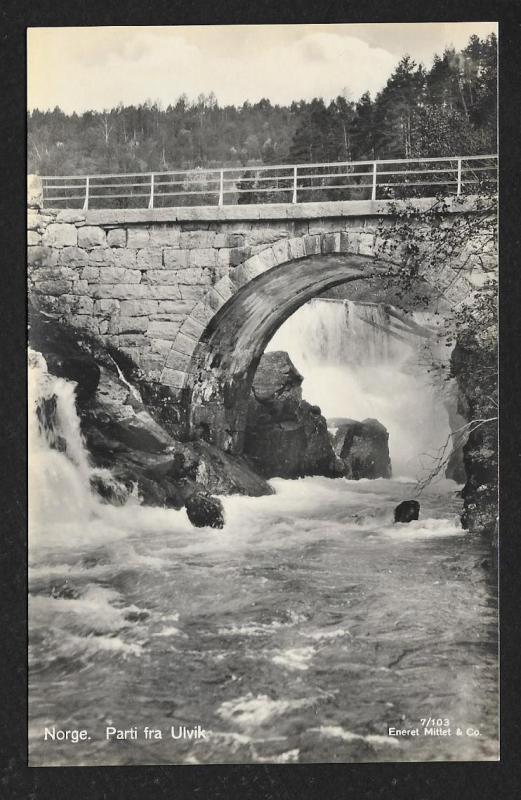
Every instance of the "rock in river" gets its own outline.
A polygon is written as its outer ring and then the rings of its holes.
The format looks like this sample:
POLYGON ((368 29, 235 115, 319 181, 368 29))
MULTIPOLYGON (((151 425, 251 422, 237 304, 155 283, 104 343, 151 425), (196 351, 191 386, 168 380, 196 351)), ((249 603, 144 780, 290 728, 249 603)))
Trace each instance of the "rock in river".
POLYGON ((408 523, 414 520, 418 520, 419 516, 420 505, 418 501, 412 500, 404 500, 394 509, 394 522, 408 523))
POLYGON ((191 523, 196 527, 202 527, 223 528, 224 524, 224 509, 221 501, 204 490, 197 490, 186 501, 186 509, 187 515, 191 523))
POLYGON ((338 428, 335 434, 333 444, 336 455, 342 460, 344 467, 343 473, 347 478, 357 480, 363 478, 375 479, 380 477, 391 478, 391 463, 389 455, 388 440, 389 436, 385 427, 377 419, 365 419, 364 421, 346 420, 338 428))
POLYGON ((285 351, 273 351, 263 354, 254 379, 248 412, 244 452, 256 471, 266 478, 278 477, 293 478, 309 475, 322 475, 335 478, 341 475, 327 428, 327 424, 319 408, 308 403, 302 399, 302 378, 285 351))

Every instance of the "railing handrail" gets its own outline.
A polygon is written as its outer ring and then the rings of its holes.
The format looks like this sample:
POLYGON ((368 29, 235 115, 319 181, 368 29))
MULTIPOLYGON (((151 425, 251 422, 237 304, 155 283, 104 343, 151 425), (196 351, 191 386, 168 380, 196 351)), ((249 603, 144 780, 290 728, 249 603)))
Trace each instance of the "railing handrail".
MULTIPOLYGON (((379 164, 406 164, 438 162, 452 162, 493 159, 497 159, 498 154, 484 154, 484 155, 433 157, 401 159, 379 159, 347 161, 301 163, 270 165, 251 165, 232 167, 200 167, 187 170, 178 169, 174 170, 125 173, 108 173, 65 175, 44 175, 40 176, 42 180, 85 180, 87 177, 91 179, 133 177, 148 177, 162 175, 188 175, 192 174, 197 175, 209 173, 259 171, 282 169, 290 170, 323 167, 357 166, 379 164)), ((282 176, 291 179, 292 175, 282 176)))
POLYGON ((442 187, 459 196, 471 186, 482 182, 477 173, 489 173, 497 168, 497 155, 480 155, 303 163, 295 164, 199 168, 191 170, 175 170, 135 173, 100 173, 96 175, 54 176, 40 176, 43 203, 81 202, 84 210, 88 210, 90 202, 109 202, 109 208, 115 200, 137 200, 144 197, 149 209, 153 209, 156 201, 164 204, 177 197, 190 197, 197 202, 198 196, 217 198, 217 206, 225 206, 225 198, 232 196, 231 205, 240 201, 240 196, 245 194, 256 195, 255 202, 273 202, 273 192, 290 192, 288 203, 306 202, 309 192, 340 191, 352 192, 367 191, 372 201, 377 199, 378 189, 385 190, 387 197, 397 189, 417 191, 417 187, 442 187))

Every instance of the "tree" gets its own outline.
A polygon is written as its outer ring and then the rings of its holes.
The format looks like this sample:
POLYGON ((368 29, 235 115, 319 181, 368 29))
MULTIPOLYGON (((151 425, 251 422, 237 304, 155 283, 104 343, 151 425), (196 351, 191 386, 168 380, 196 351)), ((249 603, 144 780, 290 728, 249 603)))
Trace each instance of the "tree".
MULTIPOLYGON (((475 214, 453 216, 450 225, 443 224, 448 207, 444 197, 435 198, 426 210, 419 212, 410 202, 394 205, 393 212, 398 222, 394 227, 382 225, 378 232, 381 244, 378 255, 399 262, 400 266, 391 267, 386 281, 395 288, 395 296, 405 311, 434 309, 437 316, 442 309, 444 322, 437 335, 437 341, 453 347, 449 368, 433 354, 428 369, 458 382, 460 398, 464 400, 467 422, 460 430, 453 432, 437 453, 432 454, 432 467, 417 485, 417 496, 446 467, 453 447, 463 445, 468 479, 463 493, 464 503, 463 525, 491 535, 494 528, 497 500, 497 281, 497 197, 494 190, 481 193, 475 200, 475 214), (415 218, 415 224, 411 226, 411 213, 415 218)), ((463 197, 453 202, 464 204, 467 198, 463 197)))

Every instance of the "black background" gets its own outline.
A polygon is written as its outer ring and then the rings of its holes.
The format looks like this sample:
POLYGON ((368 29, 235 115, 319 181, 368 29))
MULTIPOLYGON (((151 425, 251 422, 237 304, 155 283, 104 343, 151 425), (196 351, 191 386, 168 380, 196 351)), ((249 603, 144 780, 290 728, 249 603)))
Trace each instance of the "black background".
POLYGON ((4 694, 2 703, 0 797, 59 800, 63 798, 162 798, 234 798, 280 800, 303 798, 374 800, 381 798, 420 800, 455 797, 482 800, 521 797, 521 687, 519 632, 521 625, 520 478, 521 462, 519 365, 521 300, 521 162, 521 1, 464 1, 368 0, 306 3, 286 0, 285 7, 263 0, 207 4, 159 0, 149 3, 132 0, 16 2, 5 0, 0 9, 0 165, 0 351, 3 355, 0 377, 2 421, 0 428, 0 485, 2 492, 0 547, 1 580, 0 687, 4 694), (26 487, 26 80, 26 27, 39 26, 237 24, 364 22, 449 22, 474 20, 499 21, 500 69, 500 298, 501 476, 500 483, 501 761, 473 763, 289 765, 27 768, 26 487))

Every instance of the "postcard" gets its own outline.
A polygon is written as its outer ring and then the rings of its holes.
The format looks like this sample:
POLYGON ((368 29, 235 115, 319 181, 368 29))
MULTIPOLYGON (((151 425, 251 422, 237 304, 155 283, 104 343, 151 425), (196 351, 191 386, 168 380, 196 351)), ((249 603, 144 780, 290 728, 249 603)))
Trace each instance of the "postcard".
POLYGON ((499 760, 497 425, 497 22, 28 28, 27 182, 29 433, 29 766, 68 766, 490 761, 499 760))

